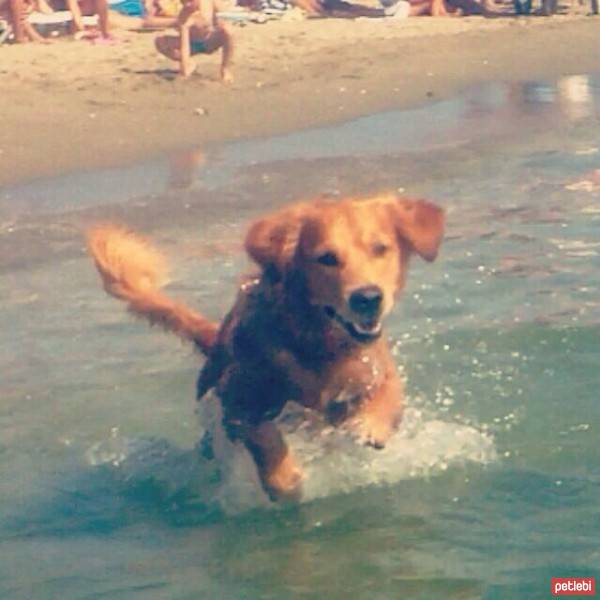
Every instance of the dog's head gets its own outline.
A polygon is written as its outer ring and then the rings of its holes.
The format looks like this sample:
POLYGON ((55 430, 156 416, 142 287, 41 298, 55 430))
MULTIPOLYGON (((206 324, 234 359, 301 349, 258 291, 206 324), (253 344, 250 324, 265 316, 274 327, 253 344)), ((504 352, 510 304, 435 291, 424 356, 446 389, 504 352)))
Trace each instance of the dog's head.
POLYGON ((341 326, 351 338, 362 343, 368 343, 380 336, 383 317, 392 309, 396 295, 403 287, 410 256, 414 252, 430 262, 435 259, 443 235, 444 225, 444 213, 439 207, 425 200, 415 200, 387 196, 361 200, 349 199, 340 201, 322 200, 298 204, 258 221, 251 227, 246 240, 246 251, 271 276, 283 281, 302 281, 301 291, 308 303, 323 310, 326 315, 341 326))

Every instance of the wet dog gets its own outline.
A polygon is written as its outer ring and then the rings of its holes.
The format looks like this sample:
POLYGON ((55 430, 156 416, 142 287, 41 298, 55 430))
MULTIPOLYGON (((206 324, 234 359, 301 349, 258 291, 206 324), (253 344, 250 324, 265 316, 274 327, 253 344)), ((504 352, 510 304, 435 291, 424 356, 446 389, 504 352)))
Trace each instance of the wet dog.
POLYGON ((253 457, 262 486, 272 499, 297 498, 301 493, 302 471, 274 421, 289 400, 323 413, 330 423, 348 428, 364 443, 382 449, 401 421, 403 409, 403 385, 382 332, 382 323, 404 286, 410 257, 415 253, 429 262, 435 259, 443 236, 444 214, 440 208, 426 201, 382 196, 363 199, 322 199, 296 204, 253 223, 245 240, 245 249, 260 269, 256 277, 247 279, 241 286, 236 302, 221 324, 215 323, 159 291, 167 273, 164 258, 141 238, 119 226, 99 226, 89 233, 89 247, 108 293, 127 302, 131 311, 193 342, 208 357, 197 381, 198 400, 213 389, 222 404, 223 424, 230 440, 242 442, 253 457))

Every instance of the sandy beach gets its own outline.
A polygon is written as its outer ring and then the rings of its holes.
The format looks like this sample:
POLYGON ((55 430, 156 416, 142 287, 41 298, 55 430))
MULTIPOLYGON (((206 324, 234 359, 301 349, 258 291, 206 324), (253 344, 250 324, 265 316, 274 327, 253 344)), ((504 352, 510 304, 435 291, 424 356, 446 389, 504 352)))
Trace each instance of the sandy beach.
POLYGON ((0 143, 0 186, 77 170, 117 165, 204 143, 274 134, 348 119, 384 109, 414 106, 443 97, 476 81, 534 79, 600 69, 600 18, 573 15, 548 18, 425 18, 404 20, 374 19, 318 19, 272 22, 236 28, 239 48, 235 68, 235 83, 225 87, 218 79, 218 56, 202 57, 196 73, 187 82, 175 76, 174 65, 157 55, 153 47, 154 34, 118 31, 119 44, 112 46, 93 46, 83 41, 59 40, 46 46, 36 44, 4 46, 0 49, 0 75, 2 79, 0 143))

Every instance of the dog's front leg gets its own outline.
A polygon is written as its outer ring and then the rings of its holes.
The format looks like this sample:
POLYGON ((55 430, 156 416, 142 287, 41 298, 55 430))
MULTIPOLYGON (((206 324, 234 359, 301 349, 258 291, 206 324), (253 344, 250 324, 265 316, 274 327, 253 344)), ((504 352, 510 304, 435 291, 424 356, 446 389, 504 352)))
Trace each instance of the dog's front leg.
POLYGON ((323 387, 322 379, 319 374, 302 366, 292 352, 282 349, 277 349, 270 357, 274 365, 285 372, 290 388, 290 398, 307 408, 314 408, 319 406, 321 401, 322 385, 323 387))
POLYGON ((404 401, 404 387, 402 382, 395 371, 389 373, 375 393, 363 402, 354 414, 351 420, 351 425, 363 442, 378 449, 383 448, 400 423, 402 418, 404 401))
POLYGON ((263 488, 272 500, 298 499, 301 493, 302 472, 290 450, 284 440, 280 431, 272 421, 265 421, 255 426, 250 426, 245 430, 244 443, 254 459, 263 488))

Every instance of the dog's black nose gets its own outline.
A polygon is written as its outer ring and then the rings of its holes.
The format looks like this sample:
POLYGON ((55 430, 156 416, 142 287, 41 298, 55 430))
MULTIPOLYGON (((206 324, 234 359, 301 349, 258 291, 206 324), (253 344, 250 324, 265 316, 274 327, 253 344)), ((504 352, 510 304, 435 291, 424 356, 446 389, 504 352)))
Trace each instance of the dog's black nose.
POLYGON ((354 312, 363 315, 367 315, 371 316, 377 314, 380 309, 383 298, 383 291, 377 286, 372 285, 368 286, 362 287, 352 293, 349 300, 349 306, 354 312))

